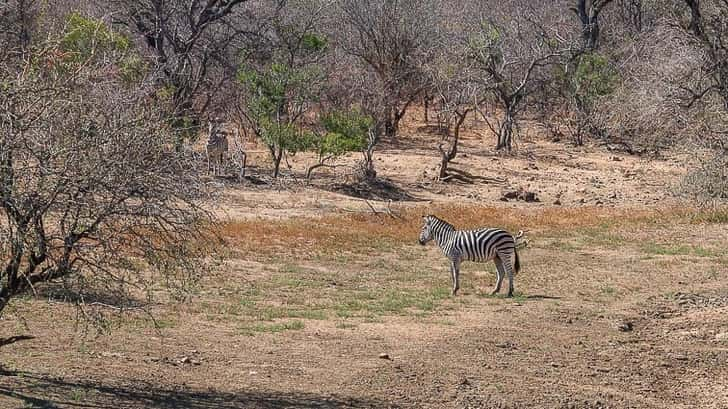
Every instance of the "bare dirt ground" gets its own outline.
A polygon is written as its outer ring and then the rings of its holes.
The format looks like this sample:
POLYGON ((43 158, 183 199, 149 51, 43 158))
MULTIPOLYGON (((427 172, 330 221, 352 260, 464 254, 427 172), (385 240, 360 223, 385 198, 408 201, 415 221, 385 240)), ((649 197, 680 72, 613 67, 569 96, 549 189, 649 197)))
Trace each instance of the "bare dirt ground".
MULTIPOLYGON (((321 171, 308 186, 301 178, 312 158, 298 154, 291 163, 291 175, 277 185, 212 181, 224 190, 214 210, 224 218, 225 262, 204 278, 191 302, 179 302, 163 297, 150 308, 155 322, 138 310, 119 314, 102 306, 111 326, 101 333, 77 319, 77 308, 50 296, 16 299, 0 320, 0 407, 309 408, 370 407, 481 408, 728 408, 728 217, 724 211, 700 212, 682 206, 669 192, 685 171, 684 159, 675 153, 656 160, 610 152, 597 146, 576 148, 546 141, 536 133, 524 139, 513 157, 496 155, 476 132, 467 132, 454 167, 484 178, 470 184, 433 182, 438 162, 437 137, 410 121, 399 143, 387 143, 377 154, 378 174, 392 186, 372 193, 351 188, 342 168, 321 171), (445 260, 433 246, 416 245, 421 212, 435 212, 462 226, 494 225, 527 230, 531 245, 520 252, 524 270, 516 277, 516 298, 488 295, 494 282, 493 265, 464 264, 461 294, 451 298, 445 260), (501 202, 502 192, 520 188, 536 191, 540 203, 501 202), (341 191, 374 197, 366 202, 341 191)), ((264 154, 251 154, 252 174, 263 180, 264 154)), ((349 157, 338 163, 351 166, 358 157, 349 157)))

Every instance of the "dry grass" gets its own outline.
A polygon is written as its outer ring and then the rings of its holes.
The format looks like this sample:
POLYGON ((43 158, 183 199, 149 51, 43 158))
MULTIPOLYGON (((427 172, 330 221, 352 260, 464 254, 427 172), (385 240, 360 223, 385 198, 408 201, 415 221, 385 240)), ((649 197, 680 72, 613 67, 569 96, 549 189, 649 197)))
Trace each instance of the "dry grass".
POLYGON ((550 236, 580 229, 594 228, 612 230, 638 225, 663 225, 667 223, 687 224, 696 223, 728 223, 728 209, 722 208, 709 210, 685 207, 664 209, 638 208, 640 209, 594 207, 523 209, 468 206, 439 205, 426 208, 418 207, 400 210, 397 218, 369 213, 337 214, 324 217, 276 221, 257 219, 230 221, 221 224, 219 233, 236 249, 243 252, 257 254, 274 252, 309 258, 325 255, 331 250, 343 255, 348 251, 385 249, 393 245, 415 244, 421 225, 420 215, 434 214, 442 217, 462 229, 486 226, 503 227, 515 233, 519 230, 526 230, 550 236))
MULTIPOLYGON (((274 221, 261 219, 240 220, 221 223, 219 234, 227 240, 233 258, 250 261, 261 261, 265 269, 251 277, 248 269, 239 272, 252 280, 241 285, 255 288, 254 293, 236 285, 225 292, 234 296, 225 302, 235 308, 206 308, 204 312, 218 314, 217 320, 245 320, 250 333, 265 332, 265 328, 293 320, 349 320, 346 325, 354 325, 362 320, 378 320, 385 316, 429 316, 474 300, 468 297, 450 298, 446 263, 439 253, 416 245, 422 215, 431 213, 443 216, 460 228, 483 226, 504 226, 511 231, 528 230, 534 244, 524 255, 527 273, 516 281, 534 289, 560 284, 565 288, 578 288, 585 300, 600 302, 626 296, 647 286, 652 265, 671 255, 705 256, 705 262, 719 261, 721 242, 713 242, 710 252, 701 245, 684 242, 684 237, 669 237, 676 231, 692 231, 695 224, 719 223, 728 220, 725 209, 703 210, 687 208, 653 209, 620 209, 599 207, 526 209, 442 205, 428 208, 418 207, 399 210, 396 218, 368 213, 339 213, 325 216, 274 221), (609 279, 596 277, 592 282, 584 282, 582 273, 610 267, 609 279), (634 270, 646 272, 635 281, 634 270), (564 263, 574 270, 565 273, 564 263)), ((488 301, 494 267, 490 264, 477 266, 470 264, 463 271, 462 291, 488 301)), ((520 293, 515 302, 525 302, 529 296, 520 293)))
MULTIPOLYGON (((666 320, 640 321, 640 311, 647 311, 666 295, 725 289, 722 270, 728 234, 720 223, 727 221, 726 212, 679 208, 665 210, 597 208, 499 209, 486 207, 440 206, 400 210, 398 219, 370 214, 339 213, 317 218, 276 221, 257 219, 219 223, 217 234, 227 239, 228 262, 204 277, 193 303, 163 303, 155 307, 156 328, 139 314, 122 316, 111 337, 90 340, 85 344, 47 344, 48 356, 32 356, 40 350, 22 343, 2 364, 20 368, 51 361, 57 372, 96 371, 93 376, 124 373, 123 377, 218 385, 242 374, 240 384, 249 389, 275 380, 283 389, 320 388, 322 375, 341 380, 330 390, 390 397, 392 389, 405 396, 427 396, 435 380, 461 391, 464 372, 471 383, 493 384, 503 377, 514 377, 497 396, 516 396, 527 387, 537 396, 546 396, 559 386, 569 394, 585 393, 580 387, 602 388, 603 372, 593 376, 595 364, 625 381, 614 386, 632 391, 635 359, 653 366, 640 369, 649 376, 648 383, 667 382, 668 391, 675 374, 661 365, 696 342, 678 344, 670 337, 684 328, 661 332, 666 320), (488 295, 494 283, 493 265, 466 264, 462 271, 461 293, 451 298, 446 260, 432 246, 420 247, 416 242, 422 212, 444 215, 461 228, 485 225, 530 230, 533 245, 522 252, 523 271, 516 277, 516 298, 488 295), (635 322, 635 330, 625 334, 614 327, 623 316, 635 322), (390 361, 376 358, 380 352, 388 352, 399 367, 389 373, 390 361), (659 345, 646 353, 630 337, 659 345), (185 355, 200 361, 200 365, 178 364, 185 355), (551 379, 574 379, 574 384, 548 384, 551 379), (414 390, 408 377, 415 371, 419 379, 414 390)), ((36 333, 58 334, 74 324, 61 320, 49 326, 39 308, 52 308, 30 296, 14 305, 25 312, 36 333)), ((62 394, 65 400, 91 402, 84 389, 62 394)), ((692 350, 695 356, 713 346, 712 335, 692 350)), ((712 357, 704 366, 689 363, 702 371, 717 368, 712 357)), ((719 328, 722 321, 712 320, 704 328, 719 328)), ((432 407, 449 406, 436 400, 432 407)), ((638 403, 625 407, 652 407, 638 403)))

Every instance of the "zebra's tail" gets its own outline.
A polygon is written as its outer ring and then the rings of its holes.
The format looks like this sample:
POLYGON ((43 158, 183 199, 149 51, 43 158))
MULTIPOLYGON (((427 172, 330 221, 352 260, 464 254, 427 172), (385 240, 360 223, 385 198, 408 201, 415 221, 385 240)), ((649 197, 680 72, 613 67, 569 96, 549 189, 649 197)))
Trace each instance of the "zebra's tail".
POLYGON ((514 249, 515 260, 514 263, 514 275, 518 273, 520 270, 520 265, 518 253, 516 249, 514 249))

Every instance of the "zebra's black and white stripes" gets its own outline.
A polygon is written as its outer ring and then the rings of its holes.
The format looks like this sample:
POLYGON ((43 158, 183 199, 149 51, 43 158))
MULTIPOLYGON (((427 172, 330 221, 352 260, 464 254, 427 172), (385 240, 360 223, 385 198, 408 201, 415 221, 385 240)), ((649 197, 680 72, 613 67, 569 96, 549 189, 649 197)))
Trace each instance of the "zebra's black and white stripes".
POLYGON ((492 294, 497 294, 500 290, 503 278, 507 275, 509 280, 509 287, 508 296, 512 297, 514 288, 513 276, 520 268, 515 239, 509 232, 496 228, 485 228, 473 230, 456 230, 454 226, 445 221, 434 216, 430 215, 423 217, 424 224, 420 233, 419 242, 423 245, 432 240, 436 242, 444 254, 450 261, 452 284, 452 295, 456 294, 459 288, 459 269, 462 261, 486 262, 492 260, 496 263, 497 275, 497 282, 492 294))

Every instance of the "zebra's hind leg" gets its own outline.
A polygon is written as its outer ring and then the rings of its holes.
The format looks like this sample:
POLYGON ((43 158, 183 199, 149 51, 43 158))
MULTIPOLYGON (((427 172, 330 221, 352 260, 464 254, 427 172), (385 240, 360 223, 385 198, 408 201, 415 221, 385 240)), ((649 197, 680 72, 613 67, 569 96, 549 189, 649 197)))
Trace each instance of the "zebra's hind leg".
POLYGON ((503 264, 508 275, 509 285, 508 298, 513 297, 514 287, 514 278, 513 280, 514 271, 515 253, 512 253, 505 257, 498 255, 503 260, 503 264))
POLYGON ((452 261, 451 262, 451 267, 452 289, 452 296, 456 295, 458 290, 459 290, 459 267, 460 261, 458 260, 454 260, 452 261))
POLYGON ((497 274, 496 284, 494 289, 490 295, 496 295, 500 291, 503 279, 505 277, 506 273, 504 268, 503 263, 499 257, 495 257, 494 262, 496 266, 497 274))

